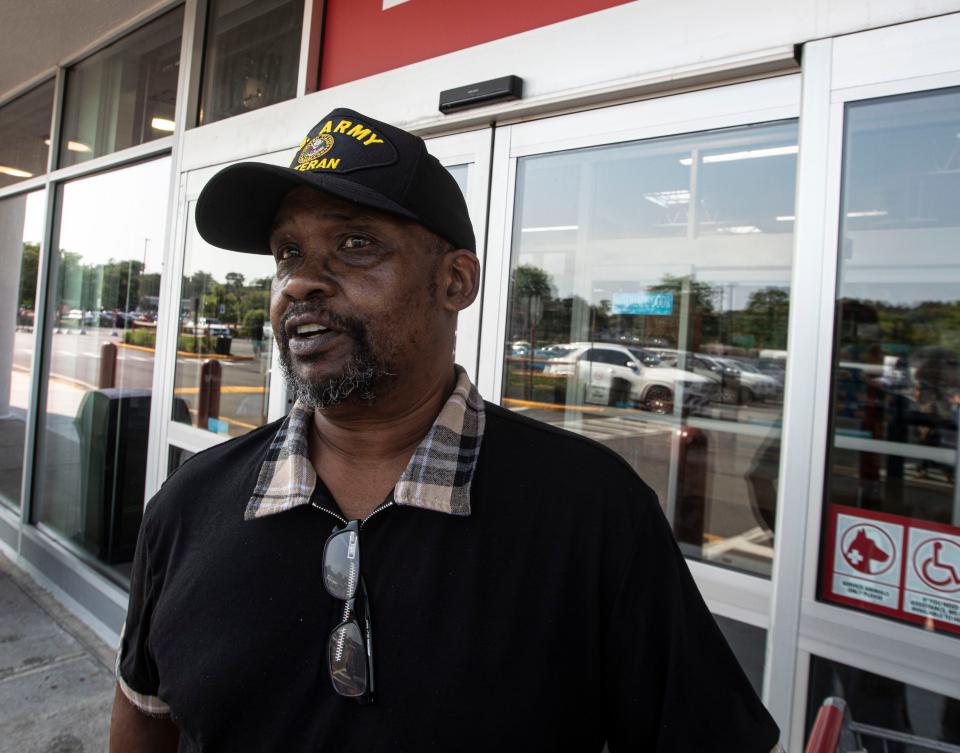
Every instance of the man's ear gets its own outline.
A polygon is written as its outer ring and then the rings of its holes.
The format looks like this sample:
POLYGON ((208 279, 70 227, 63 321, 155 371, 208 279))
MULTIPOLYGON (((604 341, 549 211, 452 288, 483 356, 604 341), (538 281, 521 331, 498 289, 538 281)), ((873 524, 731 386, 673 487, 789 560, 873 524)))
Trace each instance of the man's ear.
POLYGON ((440 277, 438 288, 442 307, 453 312, 461 311, 473 303, 479 293, 480 285, 480 266, 479 261, 475 253, 461 249, 446 252, 440 267, 440 277))

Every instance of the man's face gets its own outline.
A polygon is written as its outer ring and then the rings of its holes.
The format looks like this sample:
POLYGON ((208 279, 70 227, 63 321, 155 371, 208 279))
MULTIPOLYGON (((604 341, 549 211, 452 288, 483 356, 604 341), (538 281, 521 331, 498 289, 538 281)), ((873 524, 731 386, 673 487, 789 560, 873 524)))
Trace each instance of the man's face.
POLYGON ((443 320, 433 297, 438 254, 436 237, 417 224, 302 187, 287 194, 276 215, 269 246, 278 266, 271 293, 271 319, 286 377, 297 397, 313 408, 329 408, 348 399, 371 400, 389 388, 391 382, 408 374, 438 338, 443 320))

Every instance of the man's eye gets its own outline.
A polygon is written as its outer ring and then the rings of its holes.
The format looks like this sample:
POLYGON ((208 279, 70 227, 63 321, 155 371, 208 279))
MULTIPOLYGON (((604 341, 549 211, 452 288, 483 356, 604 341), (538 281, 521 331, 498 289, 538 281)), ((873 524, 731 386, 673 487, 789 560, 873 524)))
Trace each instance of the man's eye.
POLYGON ((344 248, 352 250, 357 250, 365 248, 370 245, 369 239, 359 236, 351 236, 346 238, 343 244, 344 248))
POLYGON ((291 244, 284 244, 277 249, 276 255, 277 261, 283 261, 293 257, 299 256, 300 254, 299 248, 295 245, 291 244))

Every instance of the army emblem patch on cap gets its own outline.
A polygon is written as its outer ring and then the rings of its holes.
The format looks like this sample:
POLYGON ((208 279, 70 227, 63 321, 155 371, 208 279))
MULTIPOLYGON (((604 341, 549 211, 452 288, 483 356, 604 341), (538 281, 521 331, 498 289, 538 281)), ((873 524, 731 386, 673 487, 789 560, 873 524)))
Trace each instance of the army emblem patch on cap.
POLYGON ((329 151, 334 146, 334 139, 330 134, 324 133, 306 141, 307 141, 298 155, 297 158, 299 164, 307 163, 313 159, 321 157, 329 151))
POLYGON ((357 120, 354 113, 344 110, 335 110, 313 128, 301 142, 296 155, 289 167, 301 172, 329 172, 344 173, 366 168, 381 167, 395 163, 398 158, 396 149, 379 127, 357 120))

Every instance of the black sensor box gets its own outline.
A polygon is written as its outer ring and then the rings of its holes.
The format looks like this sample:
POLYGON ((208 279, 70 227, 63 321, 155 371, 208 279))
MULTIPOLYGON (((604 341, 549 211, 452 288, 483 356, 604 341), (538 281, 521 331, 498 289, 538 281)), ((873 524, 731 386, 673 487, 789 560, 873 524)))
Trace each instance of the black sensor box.
POLYGON ((499 101, 504 101, 522 98, 522 78, 513 75, 503 77, 452 89, 440 92, 439 109, 442 113, 447 113, 462 109, 488 104, 499 101))

